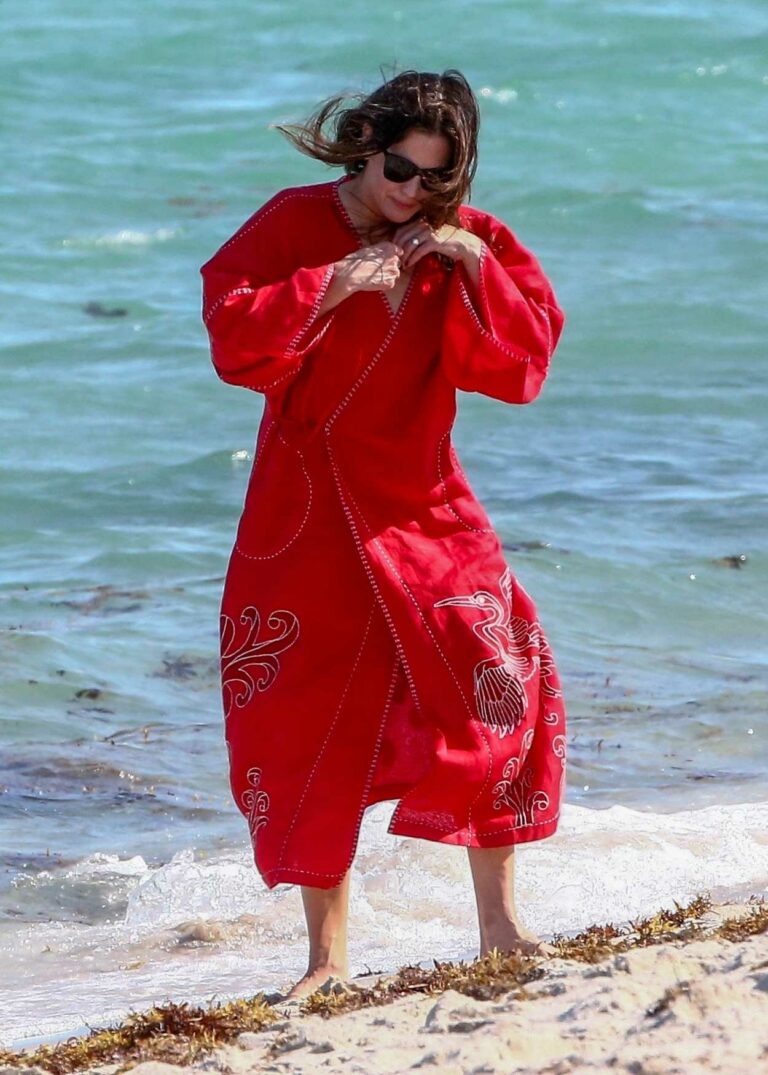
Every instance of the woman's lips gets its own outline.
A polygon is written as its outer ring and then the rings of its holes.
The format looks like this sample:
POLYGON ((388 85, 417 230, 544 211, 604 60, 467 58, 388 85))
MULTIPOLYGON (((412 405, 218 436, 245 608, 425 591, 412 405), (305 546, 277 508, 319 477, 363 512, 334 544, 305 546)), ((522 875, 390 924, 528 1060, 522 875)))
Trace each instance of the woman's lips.
POLYGON ((404 211, 408 211, 413 212, 417 208, 417 204, 411 205, 405 204, 394 198, 393 197, 393 201, 398 207, 404 211))

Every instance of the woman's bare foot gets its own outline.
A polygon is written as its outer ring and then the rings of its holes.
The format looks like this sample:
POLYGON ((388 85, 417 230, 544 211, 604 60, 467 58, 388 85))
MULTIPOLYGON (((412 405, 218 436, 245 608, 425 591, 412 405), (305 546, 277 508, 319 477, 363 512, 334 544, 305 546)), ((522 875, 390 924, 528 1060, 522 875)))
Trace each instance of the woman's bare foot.
POLYGON ((349 978, 349 968, 330 964, 307 972, 299 981, 295 983, 288 993, 284 996, 283 1000, 292 1000, 305 997, 322 986, 331 978, 344 982, 349 978))
POLYGON ((480 932, 480 954, 481 958, 495 948, 504 953, 516 953, 524 955, 552 956, 557 954, 555 947, 544 941, 520 924, 515 907, 514 895, 515 845, 495 847, 467 847, 475 892, 480 932))
POLYGON ((522 955, 533 955, 554 956, 558 950, 548 942, 544 941, 535 934, 515 921, 503 921, 481 932, 481 944, 480 957, 486 956, 494 947, 503 953, 516 953, 522 955))

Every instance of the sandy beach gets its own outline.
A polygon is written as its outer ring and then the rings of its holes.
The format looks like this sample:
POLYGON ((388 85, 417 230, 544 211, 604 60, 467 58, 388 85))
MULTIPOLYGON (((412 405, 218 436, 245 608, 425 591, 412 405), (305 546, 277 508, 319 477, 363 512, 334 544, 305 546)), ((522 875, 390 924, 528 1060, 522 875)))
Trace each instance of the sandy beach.
MULTIPOLYGON (((504 985, 501 974, 480 973, 482 961, 457 965, 467 971, 459 987, 424 993, 430 974, 399 976, 401 994, 391 1001, 386 993, 395 980, 374 975, 329 983, 309 1001, 271 1002, 260 1015, 263 1029, 230 1034, 227 1043, 199 1050, 191 1063, 169 1063, 135 1053, 118 1061, 78 1068, 96 1075, 112 1075, 129 1069, 139 1075, 173 1075, 180 1072, 209 1071, 240 1075, 250 1072, 387 1075, 424 1068, 448 1075, 519 1073, 620 1072, 643 1075, 702 1072, 768 1073, 768 907, 755 898, 741 905, 687 906, 673 923, 674 912, 644 919, 640 929, 596 927, 560 944, 571 956, 507 962, 518 982, 504 985)), ((51 1050, 46 1057, 31 1054, 0 1055, 0 1074, 75 1070, 73 1059, 51 1050)), ((457 964, 437 965, 449 979, 457 964)), ((156 1050, 146 1056, 173 1055, 156 1050)))

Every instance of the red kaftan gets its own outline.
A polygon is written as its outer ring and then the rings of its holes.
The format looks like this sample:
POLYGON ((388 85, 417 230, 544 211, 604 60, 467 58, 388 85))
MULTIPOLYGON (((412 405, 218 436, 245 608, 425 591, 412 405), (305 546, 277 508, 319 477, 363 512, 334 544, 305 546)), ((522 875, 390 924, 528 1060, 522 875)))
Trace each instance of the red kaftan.
POLYGON ((204 282, 203 316, 210 338, 212 361, 219 378, 266 395, 251 474, 221 601, 221 677, 232 794, 248 822, 256 865, 269 889, 284 881, 329 888, 339 883, 352 862, 364 809, 379 800, 398 799, 389 832, 464 846, 499 846, 544 838, 556 830, 565 776, 565 709, 554 658, 530 597, 511 573, 491 522, 468 484, 451 442, 457 387, 521 405, 537 397, 565 319, 538 261, 500 220, 472 206, 460 207, 461 226, 483 238, 478 298, 461 262, 449 268, 432 254, 417 262, 396 314, 383 291, 358 291, 321 316, 317 312, 333 275, 333 263, 361 245, 337 190, 343 178, 282 190, 256 211, 201 269, 204 282))

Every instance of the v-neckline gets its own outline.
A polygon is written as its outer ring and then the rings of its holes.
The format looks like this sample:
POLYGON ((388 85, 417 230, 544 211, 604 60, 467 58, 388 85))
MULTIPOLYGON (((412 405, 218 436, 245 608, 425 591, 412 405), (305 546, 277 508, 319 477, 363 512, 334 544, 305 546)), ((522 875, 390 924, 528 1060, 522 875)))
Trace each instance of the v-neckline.
MULTIPOLYGON (((342 219, 357 241, 358 249, 362 249, 365 245, 339 193, 339 187, 353 177, 345 175, 331 182, 333 198, 342 219)), ((381 297, 394 324, 399 320, 412 289, 419 263, 417 262, 412 269, 409 281, 396 308, 393 307, 385 291, 377 288, 375 293, 381 297)))

